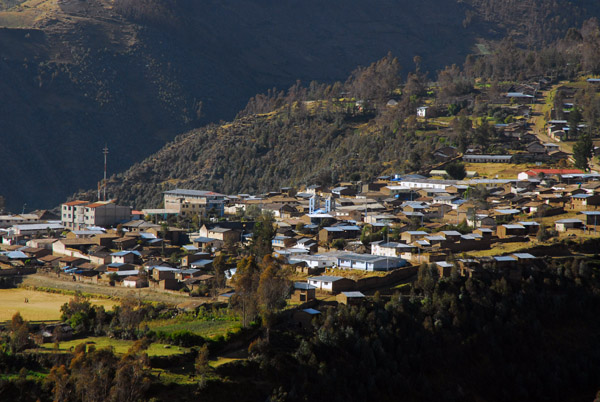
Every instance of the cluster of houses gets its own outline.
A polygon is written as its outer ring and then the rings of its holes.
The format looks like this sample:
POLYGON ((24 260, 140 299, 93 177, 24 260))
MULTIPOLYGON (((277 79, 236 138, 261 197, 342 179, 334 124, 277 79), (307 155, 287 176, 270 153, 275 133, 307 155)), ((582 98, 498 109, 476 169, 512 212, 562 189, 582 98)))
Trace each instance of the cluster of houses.
MULTIPOLYGON (((363 285, 346 277, 329 275, 332 268, 346 272, 410 272, 423 263, 436 264, 442 276, 454 271, 462 275, 477 275, 486 263, 499 267, 518 267, 535 259, 531 254, 521 253, 474 259, 454 259, 454 255, 489 249, 500 243, 528 242, 537 236, 543 219, 551 216, 554 231, 572 234, 595 233, 600 222, 600 176, 573 169, 529 169, 512 179, 488 179, 444 180, 415 175, 382 176, 369 183, 341 183, 333 188, 314 185, 301 189, 283 188, 278 191, 260 195, 226 195, 208 191, 178 189, 164 192, 164 208, 138 211, 109 202, 72 201, 62 204, 60 219, 42 219, 39 215, 2 216, 0 268, 40 266, 73 280, 138 288, 147 287, 167 291, 207 289, 214 281, 213 259, 225 249, 243 247, 252 241, 254 221, 241 219, 248 212, 270 213, 274 218, 277 232, 271 241, 274 255, 309 276, 306 282, 297 285, 293 296, 300 301, 310 299, 312 292, 350 292, 346 297, 357 297, 363 285), (150 222, 174 216, 189 218, 195 214, 209 218, 197 232, 150 222)), ((229 279, 236 273, 234 268, 225 273, 229 279)))

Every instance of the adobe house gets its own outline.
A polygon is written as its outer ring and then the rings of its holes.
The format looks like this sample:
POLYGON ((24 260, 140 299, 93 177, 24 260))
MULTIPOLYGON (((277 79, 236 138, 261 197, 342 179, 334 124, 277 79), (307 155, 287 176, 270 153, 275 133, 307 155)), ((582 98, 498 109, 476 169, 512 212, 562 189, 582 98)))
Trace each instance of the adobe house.
POLYGON ((112 242, 113 243, 115 248, 122 250, 131 248, 137 245, 137 240, 135 237, 131 236, 125 236, 125 237, 113 239, 112 242))
POLYGON ((492 237, 494 233, 492 229, 488 228, 478 228, 474 230, 473 229, 473 233, 482 236, 482 238, 487 239, 491 238, 492 237))
POLYGON ((519 280, 522 276, 522 264, 519 264, 517 257, 513 256, 493 256, 494 263, 497 268, 503 270, 504 272, 508 272, 509 279, 515 280, 519 280))
POLYGON ((568 209, 579 211, 590 210, 596 210, 600 205, 600 195, 596 194, 580 193, 582 194, 572 194, 570 204, 567 204, 568 209))
POLYGON ((451 274, 452 269, 454 265, 451 263, 444 261, 439 261, 435 263, 439 273, 440 277, 449 277, 451 274))
POLYGON ((584 211, 580 213, 583 215, 583 219, 585 219, 585 223, 588 228, 591 227, 595 227, 599 225, 600 223, 600 211, 584 211))
POLYGON ((321 312, 315 309, 310 308, 305 309, 294 312, 292 319, 300 328, 312 328, 312 322, 316 317, 320 316, 321 312))
POLYGON ((365 301, 365 296, 362 292, 358 291, 343 291, 336 296, 336 300, 339 304, 352 305, 360 304, 364 299, 365 301))
POLYGON ((460 270, 460 275, 464 277, 471 278, 471 277, 475 278, 480 276, 483 274, 483 270, 479 261, 471 259, 460 259, 458 262, 460 270))
POLYGON ((291 296, 291 300, 295 302, 304 302, 316 299, 316 287, 307 283, 301 282, 294 282, 294 290, 291 296))
POLYGON ((318 238, 320 242, 324 243, 328 243, 336 239, 347 239, 356 238, 360 236, 361 231, 359 227, 355 226, 347 225, 348 226, 343 226, 325 227, 319 231, 318 238))
POLYGON ((505 224, 497 227, 497 236, 500 238, 506 238, 514 236, 526 236, 528 233, 527 229, 525 226, 518 224, 505 224))
POLYGON ((422 231, 406 231, 401 234, 401 240, 406 243, 409 244, 414 242, 415 241, 423 239, 424 237, 429 235, 429 233, 422 231))
POLYGON ((238 231, 230 228, 214 227, 216 228, 208 229, 207 232, 206 237, 214 239, 220 240, 226 243, 229 242, 239 242, 241 233, 238 231))
POLYGON ((159 281, 167 279, 174 279, 175 277, 175 273, 179 271, 179 270, 174 268, 168 267, 153 267, 152 272, 152 277, 154 280, 159 281))
POLYGON ((523 225, 527 230, 527 234, 530 235, 536 235, 538 231, 540 226, 538 222, 532 221, 521 221, 517 224, 523 225))

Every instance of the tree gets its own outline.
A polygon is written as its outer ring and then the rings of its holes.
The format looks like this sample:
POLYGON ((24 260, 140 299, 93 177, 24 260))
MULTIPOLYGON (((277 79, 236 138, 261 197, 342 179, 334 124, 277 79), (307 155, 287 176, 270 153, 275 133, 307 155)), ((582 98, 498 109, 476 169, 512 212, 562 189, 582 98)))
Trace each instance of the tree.
POLYGON ((468 117, 464 116, 459 116, 454 118, 451 123, 453 131, 456 133, 457 137, 456 141, 458 146, 458 150, 462 153, 466 151, 470 143, 469 135, 472 129, 472 121, 468 117))
POLYGON ((549 232, 544 224, 541 224, 538 229, 538 231, 536 237, 539 242, 543 242, 547 240, 552 237, 552 234, 549 232))
POLYGON ((588 133, 582 133, 573 147, 573 155, 575 162, 575 167, 576 167, 585 171, 589 170, 589 160, 593 155, 593 143, 591 138, 588 133))
POLYGON ((555 95, 554 98, 554 105, 555 115, 556 119, 562 119, 563 117, 564 102, 565 98, 564 91, 560 90, 558 90, 555 95))
POLYGON ((94 308, 87 298, 83 297, 80 293, 76 293, 74 297, 67 303, 61 306, 61 320, 69 324, 76 333, 85 333, 89 331, 94 323, 96 312, 94 308))
POLYGON ((333 247, 338 250, 343 250, 346 245, 346 241, 343 239, 337 239, 332 242, 332 247, 333 247))
POLYGON ((144 400, 144 395, 150 386, 151 382, 149 369, 147 367, 147 354, 142 354, 126 353, 118 363, 117 370, 114 376, 113 385, 110 390, 110 400, 113 402, 136 402, 144 400))
POLYGON ((457 162, 453 162, 447 165, 446 165, 445 169, 449 176, 452 178, 456 180, 463 180, 466 176, 466 172, 465 165, 462 163, 457 162))
POLYGON ((474 143, 483 147, 484 149, 487 148, 491 140, 496 137, 496 133, 494 127, 484 121, 481 125, 476 128, 474 133, 473 140, 474 143))
POLYGON ((400 68, 397 58, 393 57, 389 52, 387 56, 378 61, 373 63, 368 68, 360 67, 353 72, 346 83, 346 87, 356 99, 367 100, 382 100, 386 97, 391 95, 394 90, 398 87, 400 80, 399 72, 400 68))
POLYGON ((70 377, 65 365, 61 365, 59 366, 54 366, 51 370, 46 380, 48 384, 51 384, 52 388, 52 393, 54 397, 55 402, 69 401, 74 391, 69 381, 70 377))
POLYGON ((20 314, 20 312, 16 312, 11 319, 10 328, 9 346, 11 351, 14 353, 20 352, 27 348, 30 344, 29 333, 29 329, 28 322, 24 320, 20 314))
POLYGON ((137 331, 140 323, 144 319, 145 312, 139 302, 132 297, 127 297, 122 300, 120 307, 117 310, 117 317, 125 338, 130 338, 134 336, 135 331, 137 331))
POLYGON ((442 99, 446 99, 470 93, 473 89, 473 82, 463 74, 458 66, 452 65, 453 66, 448 66, 438 74, 438 82, 440 90, 440 95, 442 99))
POLYGON ((569 130, 567 130, 569 138, 575 139, 578 138, 579 131, 578 127, 582 119, 582 115, 580 109, 576 107, 570 112, 568 119, 569 130))
POLYGON ((213 261, 214 274, 213 287, 213 296, 217 296, 218 289, 224 286, 226 281, 225 274, 225 270, 227 269, 226 258, 224 254, 219 254, 213 261))
POLYGON ((235 290, 235 295, 232 299, 232 303, 235 309, 242 314, 242 322, 243 326, 247 326, 251 320, 255 317, 258 309, 256 295, 257 290, 260 277, 260 270, 257 264, 254 256, 249 256, 244 258, 238 262, 235 276, 233 278, 233 282, 235 290))
POLYGON ((195 362, 195 367, 196 373, 202 375, 206 373, 209 369, 209 353, 208 344, 204 344, 199 348, 197 356, 195 362))
POLYGON ((264 261, 266 265, 260 276, 257 292, 259 307, 261 315, 263 320, 263 324, 267 331, 267 339, 269 339, 269 333, 275 313, 286 305, 285 299, 289 291, 290 287, 289 281, 285 277, 282 272, 281 268, 274 259, 270 257, 266 257, 264 261))
POLYGON ((256 221, 253 232, 252 243, 250 248, 252 253, 256 258, 261 259, 266 255, 272 253, 272 240, 275 234, 274 223, 274 219, 272 213, 263 212, 256 221))

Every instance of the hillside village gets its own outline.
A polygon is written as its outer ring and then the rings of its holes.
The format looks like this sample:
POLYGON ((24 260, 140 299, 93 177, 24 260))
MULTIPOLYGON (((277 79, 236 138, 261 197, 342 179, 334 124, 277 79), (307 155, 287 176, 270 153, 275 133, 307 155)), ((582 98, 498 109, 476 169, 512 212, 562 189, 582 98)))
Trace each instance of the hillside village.
MULTIPOLYGON (((512 87, 494 102, 507 104, 497 109, 507 123, 495 123, 492 143, 472 145, 461 151, 460 146, 444 145, 432 152, 436 164, 416 173, 382 175, 368 182, 340 182, 333 186, 314 185, 274 189, 270 193, 228 195, 208 190, 178 189, 164 191, 161 206, 140 210, 118 205, 116 200, 90 202, 79 200, 62 203, 59 217, 46 212, 0 216, 2 246, 0 274, 42 272, 67 281, 173 292, 211 300, 227 301, 235 292, 229 281, 235 276, 237 258, 248 253, 257 219, 268 219, 276 228, 269 247, 273 257, 293 269, 290 299, 301 303, 339 293, 342 299, 365 297, 365 293, 390 288, 412 278, 423 263, 435 267, 441 277, 453 275, 480 276, 490 269, 504 271, 508 277, 519 277, 523 267, 534 265, 545 252, 542 246, 569 239, 595 237, 600 220, 600 174, 570 167, 574 161, 566 133, 586 128, 570 129, 568 114, 574 110, 574 89, 542 80, 512 87), (561 110, 548 108, 547 89, 554 96, 561 90, 561 110), (459 163, 458 175, 451 169, 459 163)), ((416 109, 416 118, 425 131, 440 123, 440 105, 427 104, 416 109)), ((596 86, 596 79, 587 79, 586 85, 596 86)))

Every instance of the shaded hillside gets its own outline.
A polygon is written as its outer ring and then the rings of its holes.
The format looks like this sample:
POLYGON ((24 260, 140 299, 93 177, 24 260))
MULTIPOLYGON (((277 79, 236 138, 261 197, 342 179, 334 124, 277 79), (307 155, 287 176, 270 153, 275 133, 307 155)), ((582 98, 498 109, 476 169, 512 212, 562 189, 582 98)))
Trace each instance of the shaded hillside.
POLYGON ((359 122, 350 117, 336 116, 323 116, 306 118, 282 113, 269 115, 245 117, 230 124, 220 126, 214 125, 194 131, 180 137, 153 156, 134 166, 123 174, 117 175, 111 179, 108 192, 123 202, 142 207, 156 206, 161 202, 161 191, 175 187, 213 189, 227 193, 269 191, 284 185, 309 184, 314 181, 326 183, 337 180, 342 172, 366 170, 373 174, 384 169, 381 160, 397 158, 396 150, 402 142, 401 136, 388 137, 380 133, 370 135, 357 129, 359 122))
MULTIPOLYGON (((175 187, 205 189, 234 194, 241 192, 257 193, 276 190, 280 186, 301 186, 315 183, 329 185, 344 181, 368 180, 381 173, 423 171, 435 165, 435 149, 451 144, 463 152, 471 145, 489 153, 506 153, 507 138, 495 130, 493 125, 515 119, 510 110, 500 105, 506 102, 503 94, 516 82, 551 74, 557 79, 571 79, 580 74, 600 73, 600 27, 595 21, 587 21, 581 30, 573 29, 562 39, 537 51, 516 48, 511 41, 503 41, 490 54, 476 59, 468 58, 462 70, 455 65, 440 72, 437 83, 430 87, 426 75, 418 71, 408 74, 406 81, 402 82, 397 59, 389 55, 365 68, 356 68, 344 84, 337 82, 332 85, 312 83, 308 86, 297 84, 284 91, 256 95, 231 123, 213 124, 179 136, 154 155, 110 179, 108 189, 110 196, 140 208, 158 206, 161 201, 161 192, 175 187), (416 108, 425 103, 440 113, 441 119, 416 119, 416 108)), ((585 120, 590 127, 598 127, 597 115, 588 113, 585 120)), ((77 197, 94 198, 94 192, 80 193, 77 197)), ((590 103, 584 110, 597 110, 590 103)))
POLYGON ((500 2, 461 2, 434 0, 419 2, 380 0, 366 3, 354 0, 319 2, 315 0, 286 2, 229 0, 201 2, 185 0, 171 2, 118 0, 114 2, 69 0, 25 1, 3 0, 0 7, 0 47, 0 122, 0 158, 3 162, 0 189, 10 209, 19 210, 25 202, 29 208, 54 206, 77 188, 93 188, 102 175, 102 148, 106 142, 110 149, 109 172, 121 171, 158 149, 177 134, 207 122, 232 117, 252 95, 274 86, 287 87, 297 79, 331 81, 345 77, 355 65, 366 65, 391 50, 407 70, 411 67, 413 56, 421 56, 423 70, 435 71, 445 65, 463 60, 479 38, 496 39, 509 32, 526 37, 529 32, 524 27, 528 15, 535 15, 542 27, 550 27, 531 37, 540 40, 564 31, 572 21, 579 21, 584 6, 566 6, 567 2, 539 1, 535 8, 514 7, 514 14, 500 2))

